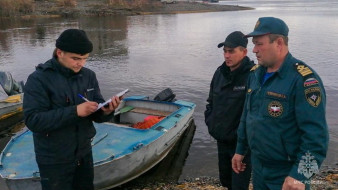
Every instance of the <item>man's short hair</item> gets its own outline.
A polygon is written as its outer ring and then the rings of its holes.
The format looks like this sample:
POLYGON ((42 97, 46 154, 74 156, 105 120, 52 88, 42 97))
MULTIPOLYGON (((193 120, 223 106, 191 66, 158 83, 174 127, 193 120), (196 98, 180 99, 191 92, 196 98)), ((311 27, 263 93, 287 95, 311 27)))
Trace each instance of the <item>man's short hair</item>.
POLYGON ((278 37, 279 39, 279 37, 283 39, 285 45, 288 46, 288 37, 286 36, 281 35, 277 34, 269 34, 268 37, 269 35, 270 43, 274 42, 278 37))

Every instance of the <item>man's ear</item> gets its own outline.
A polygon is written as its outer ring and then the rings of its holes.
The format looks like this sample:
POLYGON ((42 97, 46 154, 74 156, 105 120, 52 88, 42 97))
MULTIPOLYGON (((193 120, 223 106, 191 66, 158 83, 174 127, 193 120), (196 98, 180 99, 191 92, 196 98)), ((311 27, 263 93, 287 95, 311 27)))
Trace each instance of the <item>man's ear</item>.
POLYGON ((62 57, 63 55, 63 51, 57 48, 56 49, 56 53, 57 57, 62 57))
POLYGON ((246 56, 248 51, 247 49, 248 48, 244 48, 243 51, 246 56))
POLYGON ((280 46, 284 45, 284 39, 281 37, 279 37, 276 39, 278 46, 280 46))

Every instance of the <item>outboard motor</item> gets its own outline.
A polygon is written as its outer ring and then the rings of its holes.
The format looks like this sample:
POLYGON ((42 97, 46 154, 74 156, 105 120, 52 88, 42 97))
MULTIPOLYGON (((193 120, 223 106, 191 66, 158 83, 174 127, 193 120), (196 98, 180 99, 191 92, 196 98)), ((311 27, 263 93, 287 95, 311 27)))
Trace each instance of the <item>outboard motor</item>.
POLYGON ((11 74, 8 72, 4 72, 0 71, 0 84, 8 96, 18 94, 23 92, 23 81, 17 82, 13 79, 11 74))
POLYGON ((162 91, 158 94, 155 96, 154 100, 158 101, 162 101, 173 102, 177 100, 175 98, 176 96, 170 88, 168 88, 162 91))

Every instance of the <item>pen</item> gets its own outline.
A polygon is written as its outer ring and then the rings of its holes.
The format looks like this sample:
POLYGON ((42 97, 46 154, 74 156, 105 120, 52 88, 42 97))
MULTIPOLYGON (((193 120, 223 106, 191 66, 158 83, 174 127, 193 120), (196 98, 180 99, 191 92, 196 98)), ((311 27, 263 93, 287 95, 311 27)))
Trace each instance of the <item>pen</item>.
POLYGON ((87 102, 89 102, 89 100, 80 94, 78 94, 78 96, 87 102))

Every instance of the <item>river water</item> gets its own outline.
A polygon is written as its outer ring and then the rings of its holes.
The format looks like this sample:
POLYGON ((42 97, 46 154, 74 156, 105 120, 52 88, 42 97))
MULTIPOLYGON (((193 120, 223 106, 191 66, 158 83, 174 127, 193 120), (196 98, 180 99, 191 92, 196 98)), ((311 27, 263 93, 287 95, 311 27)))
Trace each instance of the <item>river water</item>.
MULTIPOLYGON (((324 0, 319 2, 315 0, 290 0, 286 1, 268 0, 239 0, 235 1, 220 1, 220 4, 226 4, 248 6, 256 8, 255 10, 245 11, 164 15, 121 16, 105 17, 83 17, 76 19, 49 18, 45 19, 16 20, 0 19, 0 71, 10 71, 16 80, 26 80, 29 74, 34 71, 36 64, 44 62, 51 57, 55 44, 55 40, 62 31, 68 28, 79 28, 85 30, 94 44, 94 50, 89 59, 86 66, 96 72, 103 96, 107 98, 116 93, 127 88, 131 89, 129 95, 148 95, 152 98, 163 89, 169 87, 176 93, 177 98, 193 102, 197 104, 194 115, 196 130, 180 178, 207 176, 218 176, 216 142, 208 133, 204 120, 204 111, 210 83, 214 71, 223 61, 223 52, 216 47, 231 31, 240 30, 247 33, 252 31, 258 18, 264 16, 272 16, 281 18, 287 23, 290 29, 289 37, 290 41, 289 45, 290 51, 294 56, 304 61, 317 71, 323 80, 327 94, 327 118, 330 130, 330 146, 325 165, 337 168, 338 157, 338 121, 337 117, 338 107, 338 65, 336 61, 338 42, 338 2, 334 0, 324 0)), ((255 56, 252 52, 253 44, 249 42, 249 57, 255 60, 255 56)))

